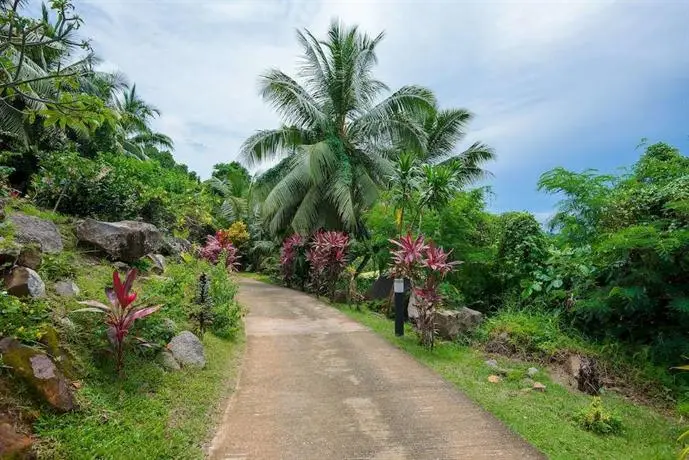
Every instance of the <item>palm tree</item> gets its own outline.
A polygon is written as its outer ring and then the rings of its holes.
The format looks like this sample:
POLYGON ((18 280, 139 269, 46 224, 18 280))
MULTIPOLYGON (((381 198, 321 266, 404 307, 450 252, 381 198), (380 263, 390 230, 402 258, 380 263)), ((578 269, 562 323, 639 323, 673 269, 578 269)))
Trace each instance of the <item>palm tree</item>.
POLYGON ((422 122, 423 129, 427 138, 427 143, 417 153, 419 159, 423 162, 433 164, 440 164, 450 166, 455 180, 465 185, 483 178, 490 174, 481 167, 483 163, 496 159, 493 149, 480 142, 475 142, 465 150, 457 152, 457 145, 466 137, 466 128, 473 116, 467 109, 440 109, 436 106, 431 110, 425 113, 422 122))
POLYGON ((113 105, 120 118, 116 131, 116 148, 122 153, 131 155, 140 159, 147 159, 146 150, 151 147, 173 149, 173 141, 167 135, 153 131, 150 127, 150 121, 160 115, 160 111, 155 107, 145 102, 136 92, 136 84, 123 90, 120 96, 114 99, 113 105))
POLYGON ((266 180, 272 187, 265 200, 264 207, 271 232, 275 233, 290 227, 297 232, 309 232, 319 227, 338 228, 355 232, 360 228, 360 213, 375 201, 378 195, 378 188, 393 171, 389 153, 397 140, 421 149, 426 141, 424 132, 415 120, 436 103, 430 90, 415 86, 404 86, 380 101, 380 95, 389 88, 371 74, 377 61, 376 48, 383 38, 383 33, 373 38, 359 31, 357 27, 345 27, 335 20, 330 26, 326 40, 317 40, 307 29, 296 34, 305 53, 299 71, 301 83, 275 68, 260 78, 260 93, 265 101, 271 104, 283 119, 284 125, 277 129, 259 131, 246 140, 242 148, 242 156, 249 165, 267 160, 284 159, 268 172, 266 180))

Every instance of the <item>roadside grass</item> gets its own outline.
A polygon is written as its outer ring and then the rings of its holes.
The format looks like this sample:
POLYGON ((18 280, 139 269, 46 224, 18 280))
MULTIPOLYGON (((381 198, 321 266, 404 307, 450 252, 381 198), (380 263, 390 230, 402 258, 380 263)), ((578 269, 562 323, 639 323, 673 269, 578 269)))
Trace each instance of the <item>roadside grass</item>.
POLYGON ((471 398, 552 459, 644 459, 675 459, 679 448, 675 441, 683 430, 681 424, 647 407, 635 404, 616 394, 608 393, 602 396, 604 407, 622 419, 624 432, 618 436, 600 436, 584 430, 577 425, 573 418, 576 413, 589 406, 592 398, 553 382, 542 368, 536 365, 540 370, 535 379, 548 387, 545 393, 525 389, 525 385, 522 381, 526 371, 533 364, 501 358, 496 358, 502 368, 511 370, 499 384, 488 383, 488 378, 494 371, 484 363, 487 357, 482 353, 467 346, 440 341, 434 350, 430 351, 418 345, 417 338, 408 325, 403 338, 394 336, 392 321, 378 314, 365 310, 358 310, 345 305, 334 305, 348 316, 364 324, 396 346, 430 367, 467 394, 471 398))
POLYGON ((204 457, 203 449, 216 424, 220 404, 236 376, 237 367, 243 346, 242 334, 234 341, 225 340, 208 333, 204 338, 207 366, 202 370, 184 370, 173 373, 166 372, 150 358, 138 355, 129 355, 125 368, 126 375, 120 380, 114 377, 110 369, 91 373, 79 394, 82 406, 81 411, 64 415, 42 414, 33 427, 40 440, 39 457, 54 459, 200 459, 204 457))
POLYGON ((249 278, 254 280, 259 281, 270 284, 275 284, 277 283, 273 280, 272 280, 270 276, 261 273, 251 272, 240 272, 236 274, 241 277, 249 278))

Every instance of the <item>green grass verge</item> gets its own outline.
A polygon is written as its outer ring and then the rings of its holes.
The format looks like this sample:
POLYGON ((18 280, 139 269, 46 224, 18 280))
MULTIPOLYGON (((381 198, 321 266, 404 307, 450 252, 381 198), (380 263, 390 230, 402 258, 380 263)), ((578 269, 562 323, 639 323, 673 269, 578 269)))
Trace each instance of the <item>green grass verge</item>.
POLYGON ((206 333, 204 340, 206 350, 207 366, 202 370, 185 370, 174 373, 166 372, 151 360, 138 356, 131 356, 125 366, 126 376, 120 380, 113 378, 111 372, 104 372, 89 379, 80 392, 80 398, 85 405, 80 412, 64 415, 43 414, 34 425, 36 433, 41 438, 40 458, 64 459, 199 459, 204 457, 203 448, 216 422, 220 402, 232 387, 243 343, 242 339, 227 341, 206 333))
POLYGON ((556 384, 541 370, 536 379, 547 386, 547 392, 522 391, 524 387, 521 381, 529 364, 505 359, 498 360, 502 368, 514 370, 498 384, 489 383, 487 379, 492 372, 485 362, 486 358, 483 354, 469 347, 451 343, 439 343, 435 350, 429 351, 418 345, 415 334, 408 328, 404 337, 395 337, 392 321, 369 311, 358 311, 346 306, 338 305, 339 309, 352 318, 364 324, 396 346, 410 354, 454 384, 471 398, 552 459, 672 459, 676 458, 678 447, 675 441, 682 431, 682 426, 648 407, 637 405, 615 394, 605 394, 602 398, 605 408, 623 419, 624 434, 617 436, 600 436, 583 430, 572 420, 575 414, 590 404, 592 398, 556 384))

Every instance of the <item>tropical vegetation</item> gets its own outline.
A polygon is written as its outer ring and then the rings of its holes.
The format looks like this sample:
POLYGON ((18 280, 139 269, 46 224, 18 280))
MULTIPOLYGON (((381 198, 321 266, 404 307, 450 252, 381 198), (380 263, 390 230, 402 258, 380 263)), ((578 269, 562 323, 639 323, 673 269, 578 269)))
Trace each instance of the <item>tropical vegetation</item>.
POLYGON ((657 424, 631 453, 639 458, 667 457, 679 432, 672 416, 689 414, 689 379, 676 369, 689 354, 689 259, 689 158, 666 143, 644 144, 638 161, 615 174, 557 168, 544 172, 536 187, 560 200, 552 217, 544 224, 528 211, 491 213, 490 164, 497 154, 482 141, 464 145, 472 115, 468 109, 445 107, 429 89, 412 83, 393 90, 375 76, 377 53, 384 38, 334 20, 322 39, 303 29, 296 33, 303 56, 296 76, 272 68, 259 76, 260 96, 278 113, 282 125, 256 131, 204 180, 175 159, 173 139, 152 127, 161 110, 144 99, 145 92, 121 74, 101 71, 90 42, 78 38, 82 20, 69 0, 53 0, 36 15, 29 14, 26 1, 0 0, 0 192, 3 210, 0 245, 3 275, 13 270, 14 227, 3 219, 19 212, 55 223, 66 243, 63 253, 44 254, 37 272, 52 293, 57 282, 73 279, 84 291, 75 298, 0 296, 0 336, 42 351, 53 329, 77 364, 74 376, 86 407, 62 416, 35 404, 0 361, 0 409, 11 407, 41 440, 38 451, 46 458, 107 456, 99 442, 106 437, 118 445, 120 457, 181 458, 199 456, 210 409, 233 370, 228 359, 238 351, 243 309, 236 302, 235 272, 255 272, 264 279, 323 296, 437 370, 551 456, 572 459, 578 445, 595 458, 613 458, 645 433, 641 422, 657 424), (552 406, 520 396, 522 371, 498 390, 486 390, 485 352, 517 367, 531 363, 557 367, 573 355, 597 363, 605 387, 646 404, 640 407, 604 391, 599 401, 545 379, 553 387, 552 406), (166 267, 154 266, 151 256, 129 263, 124 283, 118 274, 123 267, 76 243, 75 223, 85 217, 106 221, 141 221, 154 225, 172 249, 166 267), (395 276, 408 279, 419 316, 413 324, 421 342, 390 335, 390 298, 374 298, 372 286, 395 276), (195 330, 209 351, 209 372, 169 374, 156 360, 174 334, 184 328, 195 330), (483 326, 452 343, 438 341, 435 328, 436 311, 468 308, 485 315, 483 326), (565 411, 567 439, 558 452, 555 429, 565 411), (171 430, 166 421, 176 413, 188 415, 181 430, 171 430), (122 427, 145 430, 150 436, 132 441, 122 427), (165 421, 149 420, 149 412, 161 413, 165 421), (175 396, 179 392, 195 393, 188 401, 175 396), (79 311, 104 313, 104 321, 79 311))

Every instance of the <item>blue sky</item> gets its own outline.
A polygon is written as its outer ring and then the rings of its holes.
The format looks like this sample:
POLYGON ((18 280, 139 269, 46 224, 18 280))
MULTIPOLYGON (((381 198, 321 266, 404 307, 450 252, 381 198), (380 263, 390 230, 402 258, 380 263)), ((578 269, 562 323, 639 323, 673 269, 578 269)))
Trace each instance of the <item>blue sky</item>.
POLYGON ((266 0, 247 1, 143 0, 84 0, 76 4, 86 24, 83 32, 92 38, 95 49, 106 61, 105 66, 126 72, 145 99, 157 105, 164 113, 155 126, 176 141, 175 157, 206 178, 215 163, 234 160, 241 142, 256 129, 275 127, 280 121, 257 95, 257 76, 271 66, 293 73, 300 54, 294 35, 295 28, 306 27, 321 36, 334 16, 373 34, 386 30, 386 38, 380 46, 378 76, 393 88, 412 83, 427 86, 437 93, 441 106, 469 108, 476 116, 466 141, 482 140, 495 148, 499 160, 488 165, 495 196, 489 205, 494 211, 529 210, 543 218, 552 211, 554 199, 535 191, 539 174, 557 165, 577 170, 588 168, 610 171, 634 161, 640 152, 634 150, 641 138, 666 141, 689 151, 689 1, 610 2, 599 0, 572 2, 351 1, 347 2, 266 0))

